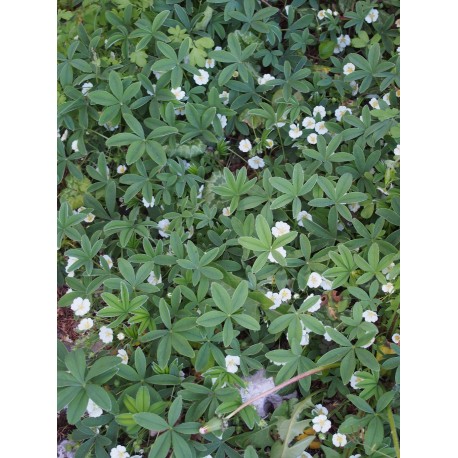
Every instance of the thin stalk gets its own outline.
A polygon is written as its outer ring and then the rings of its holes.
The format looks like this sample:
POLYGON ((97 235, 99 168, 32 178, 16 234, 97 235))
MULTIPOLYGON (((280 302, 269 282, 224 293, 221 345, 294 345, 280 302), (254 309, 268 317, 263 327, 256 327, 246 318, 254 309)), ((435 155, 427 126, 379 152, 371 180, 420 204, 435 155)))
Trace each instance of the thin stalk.
POLYGON ((397 458, 400 458, 400 448, 399 441, 397 433, 393 415, 392 411, 390 407, 388 407, 387 410, 387 414, 391 432, 392 437, 394 446, 396 453, 397 458))
POLYGON ((321 366, 311 370, 307 371, 296 376, 289 380, 288 380, 273 388, 261 393, 254 397, 250 399, 241 405, 234 411, 223 419, 227 421, 249 405, 258 400, 276 392, 283 388, 309 376, 327 369, 338 367, 341 363, 335 363, 329 365, 321 366))

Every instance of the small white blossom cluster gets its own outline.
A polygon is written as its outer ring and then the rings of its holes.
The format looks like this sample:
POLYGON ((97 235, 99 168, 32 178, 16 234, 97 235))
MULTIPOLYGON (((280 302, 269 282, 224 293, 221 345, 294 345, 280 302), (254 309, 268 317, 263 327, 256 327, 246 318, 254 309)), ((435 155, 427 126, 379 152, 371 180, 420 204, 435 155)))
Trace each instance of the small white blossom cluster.
POLYGON ((350 36, 341 34, 337 39, 337 45, 334 49, 334 54, 337 54, 343 51, 346 47, 350 45, 351 41, 350 36))
POLYGON ((277 293, 271 292, 273 291, 269 291, 264 295, 275 303, 272 306, 268 309, 273 310, 279 307, 282 303, 287 302, 291 299, 292 295, 291 290, 287 288, 283 288, 277 293))
POLYGON ((267 82, 275 79, 276 78, 269 74, 264 74, 263 76, 258 78, 258 80, 257 80, 259 85, 263 85, 267 83, 267 82))
POLYGON ((282 221, 278 221, 280 222, 276 222, 275 226, 271 229, 272 235, 276 238, 277 238, 290 232, 290 226, 286 223, 282 221))

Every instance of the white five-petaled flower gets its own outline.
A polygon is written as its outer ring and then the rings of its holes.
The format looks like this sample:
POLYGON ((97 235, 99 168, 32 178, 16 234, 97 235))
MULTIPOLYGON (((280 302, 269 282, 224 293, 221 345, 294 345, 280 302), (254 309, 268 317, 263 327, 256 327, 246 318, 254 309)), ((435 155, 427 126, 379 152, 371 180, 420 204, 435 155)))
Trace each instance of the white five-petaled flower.
POLYGON ((68 277, 74 277, 75 273, 74 271, 69 272, 69 268, 78 260, 76 257, 69 256, 67 262, 67 264, 65 270, 67 274, 68 277))
POLYGON ((386 94, 385 94, 382 98, 386 104, 390 106, 391 104, 390 98, 390 94, 388 93, 386 94))
POLYGON ((352 203, 354 204, 349 204, 348 207, 351 212, 356 213, 360 208, 361 207, 360 204, 356 203, 352 203))
POLYGON ((332 289, 332 281, 327 279, 323 277, 322 276, 322 281, 320 287, 324 290, 328 291, 332 289))
POLYGON ((126 451, 126 447, 119 445, 115 448, 112 448, 110 452, 110 458, 129 458, 130 456, 130 454, 126 451))
MULTIPOLYGON (((315 312, 319 310, 321 306, 321 296, 316 296, 317 300, 315 304, 306 311, 311 313, 315 312)), ((305 299, 307 300, 312 297, 316 297, 312 294, 305 299)))
POLYGON ((369 102, 369 105, 371 105, 371 107, 378 110, 379 108, 380 110, 380 106, 378 100, 375 98, 371 98, 369 102))
POLYGON ((73 301, 71 305, 71 308, 74 312, 76 316, 82 316, 86 314, 90 309, 91 305, 89 300, 87 299, 83 299, 82 297, 78 297, 73 300, 73 301))
POLYGON ((302 130, 300 130, 300 127, 296 124, 292 124, 290 125, 289 136, 293 139, 295 139, 301 136, 302 134, 302 130))
POLYGON ((181 116, 185 114, 185 107, 183 106, 178 107, 174 108, 174 112, 176 116, 181 116))
POLYGON ((351 41, 350 36, 341 34, 338 38, 337 36, 337 42, 340 49, 342 50, 346 47, 350 45, 351 41))
POLYGON ((316 122, 314 118, 310 117, 306 117, 302 122, 302 126, 306 129, 314 129, 316 124, 316 122))
POLYGON ((290 300, 292 296, 291 290, 287 288, 284 288, 280 290, 278 294, 279 294, 281 301, 282 302, 286 302, 290 300))
POLYGON ((95 215, 92 213, 88 213, 84 219, 84 222, 89 223, 93 222, 95 218, 95 215))
POLYGON ((239 146, 239 150, 241 150, 243 152, 248 152, 252 149, 252 145, 249 139, 244 139, 240 141, 239 146))
POLYGON ((265 143, 265 147, 268 149, 271 149, 274 145, 274 143, 272 139, 266 139, 265 143))
POLYGON ((176 87, 178 88, 173 88, 171 89, 171 93, 175 96, 178 101, 182 100, 186 95, 185 91, 182 90, 181 87, 176 87))
POLYGON ((393 155, 400 156, 400 144, 398 144, 394 150, 393 152, 395 154, 393 155))
POLYGON ((82 86, 82 87, 81 91, 83 95, 86 95, 88 92, 93 86, 94 85, 90 82, 85 82, 82 86))
POLYGON ((304 346, 309 344, 310 337, 308 331, 308 330, 303 328, 302 331, 302 335, 300 343, 301 346, 304 346))
POLYGON ((79 152, 78 144, 78 140, 73 140, 75 141, 72 141, 71 145, 71 149, 76 152, 79 152))
POLYGON ((200 197, 201 199, 203 195, 204 185, 201 185, 199 188, 198 193, 196 197, 200 199, 200 197))
POLYGON ((281 305, 282 301, 280 296, 278 293, 274 293, 271 291, 269 291, 264 295, 275 303, 268 309, 273 310, 277 308, 281 305))
POLYGON ((347 444, 347 440, 345 435, 340 433, 337 433, 333 435, 332 440, 333 444, 337 447, 343 447, 347 444))
POLYGON ((310 221, 313 221, 313 218, 311 214, 304 210, 299 212, 296 218, 299 226, 304 227, 304 225, 303 220, 306 219, 310 221))
POLYGON ((240 357, 238 356, 227 355, 225 358, 226 368, 227 371, 231 373, 236 373, 240 364, 240 357))
POLYGON ((325 433, 331 428, 331 421, 327 419, 326 415, 321 415, 315 416, 312 420, 313 424, 313 428, 316 432, 320 432, 325 433))
POLYGON ((99 337, 104 343, 109 343, 113 341, 113 330, 105 326, 103 326, 100 328, 99 337))
POLYGON ((167 238, 170 236, 167 232, 169 228, 170 224, 170 222, 168 219, 164 219, 158 222, 158 227, 159 233, 162 237, 167 238))
POLYGON ((326 111, 324 106, 318 105, 319 106, 315 106, 313 110, 313 117, 317 118, 316 117, 318 113, 319 115, 320 113, 321 119, 324 119, 326 115, 326 111))
POLYGON ((325 122, 323 121, 319 121, 321 122, 316 123, 315 128, 315 130, 318 134, 323 135, 327 133, 328 131, 328 130, 325 126, 325 122))
POLYGON ((377 321, 378 320, 378 316, 376 312, 369 310, 365 310, 367 311, 363 312, 362 316, 366 322, 371 322, 373 323, 377 321))
MULTIPOLYGON (((280 247, 275 250, 275 251, 280 254, 283 258, 286 258, 286 250, 282 247, 280 247)), ((278 263, 275 259, 272 254, 272 252, 270 252, 268 256, 268 260, 273 263, 278 263)))
POLYGON ((123 164, 122 164, 117 167, 117 173, 120 174, 124 174, 127 170, 127 166, 123 164))
POLYGON ((317 404, 316 406, 315 404, 313 411, 312 409, 312 414, 319 415, 323 415, 327 416, 329 412, 328 413, 328 409, 321 404, 317 404))
POLYGON ((224 105, 227 105, 229 102, 229 98, 230 94, 226 91, 223 91, 220 95, 219 93, 219 97, 222 101, 224 105))
POLYGON ((118 333, 116 337, 117 337, 117 339, 122 341, 122 339, 123 341, 125 337, 124 333, 120 332, 121 333, 118 333))
POLYGON ((222 214, 225 216, 230 216, 231 214, 230 207, 224 207, 222 210, 222 214))
POLYGON ((155 203, 155 199, 153 195, 150 202, 148 202, 143 196, 142 200, 143 204, 146 208, 153 208, 155 203))
POLYGON ((395 288, 394 289, 394 285, 390 282, 386 283, 388 284, 382 285, 382 291, 389 294, 393 293, 395 288))
POLYGON ((205 68, 214 68, 215 66, 215 60, 211 58, 209 58, 205 60, 205 68))
POLYGON ((342 118, 344 114, 348 112, 350 114, 352 114, 352 110, 344 106, 340 106, 335 110, 335 114, 337 121, 341 121, 342 118))
POLYGON ((374 8, 370 10, 368 14, 365 18, 365 21, 368 23, 372 23, 377 21, 379 16, 379 13, 377 9, 374 8))
POLYGON ((151 271, 149 276, 147 280, 151 285, 155 286, 161 283, 162 283, 162 278, 160 274, 158 278, 157 278, 154 272, 155 271, 151 271))
POLYGON ((321 275, 316 272, 312 272, 309 277, 307 282, 307 286, 313 288, 317 288, 321 285, 322 279, 321 275))
POLYGON ((128 358, 129 360, 127 353, 124 349, 119 349, 117 354, 116 356, 122 359, 122 364, 128 365, 128 358))
POLYGON ((193 78, 197 85, 204 85, 208 83, 209 79, 209 73, 206 71, 202 69, 199 69, 199 71, 200 75, 194 75, 193 78))
POLYGON ((313 145, 316 144, 317 144, 318 138, 317 134, 316 133, 312 133, 308 135, 307 138, 308 143, 313 145))
POLYGON ((90 318, 83 318, 78 325, 78 330, 83 331, 85 331, 91 329, 93 326, 93 320, 90 318))
POLYGON ((332 15, 332 10, 328 9, 326 10, 320 10, 317 15, 317 16, 319 20, 323 20, 326 16, 327 14, 332 15))
POLYGON ((278 237, 282 235, 286 234, 290 232, 290 226, 286 223, 282 221, 278 221, 280 222, 276 222, 275 226, 271 229, 272 235, 277 238, 278 237))
POLYGON ((248 160, 248 164, 251 168, 257 170, 255 169, 263 168, 265 165, 265 163, 263 159, 258 156, 254 156, 248 160))
POLYGON ((223 129, 226 127, 227 123, 227 117, 218 113, 217 116, 220 122, 223 129))
POLYGON ((113 266, 113 263, 112 258, 108 255, 104 254, 106 255, 102 255, 102 258, 104 258, 108 265, 108 267, 110 270, 113 266))
POLYGON ((349 83, 352 90, 352 94, 353 96, 357 95, 359 90, 359 86, 357 82, 356 81, 352 81, 349 83))
POLYGON ((355 70, 356 69, 354 64, 352 63, 346 63, 348 64, 344 65, 343 70, 344 75, 348 75, 354 72, 355 70))
POLYGON ((269 74, 264 74, 263 76, 258 78, 258 84, 261 85, 266 84, 267 82, 275 79, 276 78, 269 74))
POLYGON ((393 333, 392 340, 393 342, 398 345, 400 344, 400 335, 399 333, 395 333, 394 335, 393 333))
POLYGON ((89 417, 90 417, 96 418, 102 415, 103 411, 93 400, 89 399, 86 410, 87 410, 89 417))
POLYGON ((332 339, 328 333, 329 332, 325 332, 323 336, 323 337, 326 341, 331 342, 332 340, 332 339))

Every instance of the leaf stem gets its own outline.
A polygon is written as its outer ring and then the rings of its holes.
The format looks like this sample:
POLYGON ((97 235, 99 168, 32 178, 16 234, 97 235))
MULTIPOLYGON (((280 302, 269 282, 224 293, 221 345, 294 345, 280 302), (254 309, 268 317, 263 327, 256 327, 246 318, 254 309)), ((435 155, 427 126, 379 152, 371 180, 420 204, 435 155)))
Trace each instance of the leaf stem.
POLYGON ((388 405, 387 412, 387 414, 389 423, 394 446, 396 453, 397 458, 400 458, 400 450, 399 441, 394 420, 394 417, 391 409, 388 405))

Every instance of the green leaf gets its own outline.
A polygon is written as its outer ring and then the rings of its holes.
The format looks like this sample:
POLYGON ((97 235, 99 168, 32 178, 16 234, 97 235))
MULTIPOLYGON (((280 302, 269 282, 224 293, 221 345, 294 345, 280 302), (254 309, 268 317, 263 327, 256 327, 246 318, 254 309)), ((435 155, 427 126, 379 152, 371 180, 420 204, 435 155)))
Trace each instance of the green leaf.
POLYGON ((160 432, 169 429, 169 426, 167 422, 157 414, 146 412, 142 412, 133 415, 134 421, 142 427, 155 432, 160 432))
POLYGON ((110 398, 106 391, 98 385, 91 384, 87 384, 85 389, 87 394, 89 398, 95 402, 101 408, 106 411, 111 411, 111 406, 112 406, 110 398))

